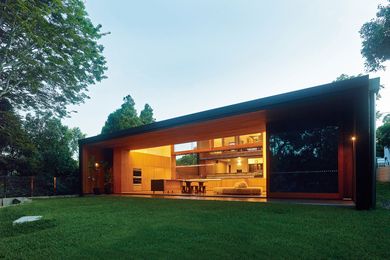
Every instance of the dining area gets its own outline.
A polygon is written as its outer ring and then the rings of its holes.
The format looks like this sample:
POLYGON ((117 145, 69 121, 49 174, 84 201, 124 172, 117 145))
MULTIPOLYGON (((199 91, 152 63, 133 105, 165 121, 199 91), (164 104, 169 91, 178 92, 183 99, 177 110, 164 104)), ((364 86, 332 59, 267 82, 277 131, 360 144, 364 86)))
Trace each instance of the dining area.
POLYGON ((197 179, 193 179, 176 179, 168 180, 160 179, 156 180, 156 179, 151 180, 151 190, 154 194, 156 191, 160 191, 164 193, 173 194, 198 195, 205 195, 207 192, 208 183, 218 181, 221 179, 209 179, 201 178, 197 179))
POLYGON ((206 186, 205 184, 207 180, 205 179, 189 179, 187 180, 183 180, 181 193, 182 192, 184 194, 205 194, 206 192, 206 186))

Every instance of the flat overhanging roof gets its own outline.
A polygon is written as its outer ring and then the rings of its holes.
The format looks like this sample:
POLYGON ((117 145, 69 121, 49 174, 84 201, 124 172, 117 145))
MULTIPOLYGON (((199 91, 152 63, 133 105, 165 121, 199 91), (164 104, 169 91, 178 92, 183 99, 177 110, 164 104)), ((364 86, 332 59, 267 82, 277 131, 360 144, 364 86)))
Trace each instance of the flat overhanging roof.
MULTIPOLYGON (((172 128, 218 119, 240 115, 258 111, 275 109, 276 108, 289 104, 299 103, 306 100, 312 100, 316 97, 329 96, 340 94, 349 90, 369 86, 369 75, 358 77, 352 79, 334 82, 326 84, 286 93, 258 99, 222 107, 182 116, 153 123, 146 125, 126 129, 108 134, 103 134, 79 140, 79 144, 89 144, 98 143, 110 140, 151 132, 172 128)), ((373 91, 377 91, 376 85, 379 84, 375 78, 375 84, 371 84, 373 91)))

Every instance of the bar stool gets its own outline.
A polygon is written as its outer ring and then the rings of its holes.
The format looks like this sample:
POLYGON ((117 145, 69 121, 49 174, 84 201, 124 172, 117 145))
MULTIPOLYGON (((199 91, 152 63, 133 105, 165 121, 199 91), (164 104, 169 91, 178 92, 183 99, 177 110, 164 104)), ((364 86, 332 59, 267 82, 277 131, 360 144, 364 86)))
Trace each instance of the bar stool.
POLYGON ((196 185, 191 185, 191 193, 194 192, 197 194, 199 193, 199 185, 195 184, 196 185))

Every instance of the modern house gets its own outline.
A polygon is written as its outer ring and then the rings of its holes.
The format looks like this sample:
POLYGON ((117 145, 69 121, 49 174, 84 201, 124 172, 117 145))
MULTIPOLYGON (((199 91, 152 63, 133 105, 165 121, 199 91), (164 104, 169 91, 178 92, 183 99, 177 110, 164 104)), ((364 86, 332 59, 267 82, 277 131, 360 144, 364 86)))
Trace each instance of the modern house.
POLYGON ((109 134, 100 135, 79 140, 81 193, 103 192, 106 188, 116 194, 150 194, 154 192, 198 196, 248 196, 272 198, 284 198, 350 200, 354 201, 357 209, 369 209, 375 206, 375 99, 379 86, 379 79, 370 79, 366 76, 327 84, 205 111, 128 129, 109 134))

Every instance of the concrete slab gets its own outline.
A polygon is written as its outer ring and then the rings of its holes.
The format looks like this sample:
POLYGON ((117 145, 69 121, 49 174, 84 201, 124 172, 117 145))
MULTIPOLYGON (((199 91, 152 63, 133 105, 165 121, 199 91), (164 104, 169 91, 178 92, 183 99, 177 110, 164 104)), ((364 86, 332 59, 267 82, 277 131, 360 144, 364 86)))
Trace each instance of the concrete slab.
POLYGON ((41 217, 43 216, 24 216, 20 218, 14 221, 13 220, 13 225, 26 223, 28 222, 32 222, 37 221, 43 218, 41 217))

